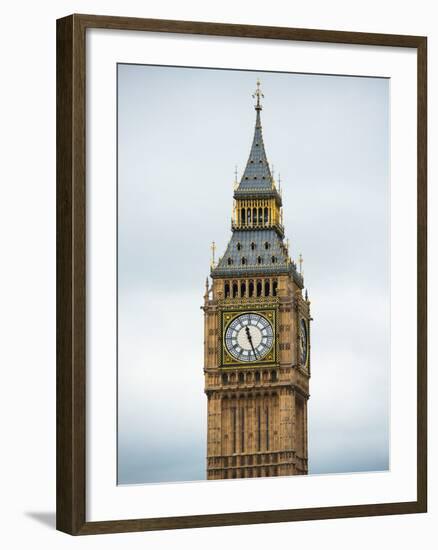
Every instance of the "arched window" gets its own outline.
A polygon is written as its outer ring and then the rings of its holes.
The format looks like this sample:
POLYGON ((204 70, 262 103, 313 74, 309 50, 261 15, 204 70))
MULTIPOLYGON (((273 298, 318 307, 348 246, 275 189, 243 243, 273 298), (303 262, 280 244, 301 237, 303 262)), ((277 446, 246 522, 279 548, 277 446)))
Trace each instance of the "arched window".
POLYGON ((276 382, 277 380, 277 372, 274 370, 272 370, 271 373, 271 380, 272 382, 276 382))
POLYGON ((246 265, 247 261, 245 257, 242 257, 241 261, 242 265, 246 265))
POLYGON ((238 242, 236 246, 237 250, 240 251, 242 247, 240 242, 238 242))
POLYGON ((256 371, 255 376, 255 382, 260 382, 260 372, 258 371, 256 371))
POLYGON ((258 264, 262 264, 262 260, 261 256, 258 256, 257 261, 258 264))
POLYGON ((277 262, 277 258, 274 256, 272 256, 271 261, 272 259, 272 263, 276 263, 277 262))
POLYGON ((247 210, 247 224, 250 225, 251 223, 251 210, 249 207, 247 210))
POLYGON ((222 374, 222 383, 225 385, 229 384, 228 383, 228 375, 226 374, 222 374))
POLYGON ((270 248, 270 244, 269 242, 265 242, 265 243, 264 245, 266 250, 270 248))
POLYGON ((254 283, 251 279, 249 282, 249 297, 252 297, 254 294, 254 283))
POLYGON ((241 211, 241 221, 242 225, 245 225, 246 223, 246 213, 245 208, 242 208, 241 211))
POLYGON ((238 287, 237 282, 233 282, 232 289, 233 298, 236 298, 238 294, 238 287))
POLYGON ((277 294, 277 288, 278 284, 276 280, 274 280, 273 283, 273 296, 276 296, 277 294))
POLYGON ((229 297, 230 293, 230 287, 229 283, 225 283, 225 298, 229 297))
POLYGON ((261 281, 257 281, 257 287, 256 289, 257 297, 261 297, 262 295, 262 283, 261 281))
POLYGON ((265 296, 269 296, 270 294, 270 285, 269 280, 265 280, 264 287, 264 294, 265 296))
POLYGON ((251 246, 251 250, 254 250, 256 247, 256 245, 253 241, 250 246, 251 246))
POLYGON ((259 206, 258 213, 258 222, 261 226, 263 222, 263 209, 260 207, 259 206))
POLYGON ((269 211, 267 207, 265 207, 264 210, 264 222, 267 226, 268 222, 268 218, 269 214, 268 213, 269 211))
POLYGON ((241 282, 241 291, 240 296, 243 297, 245 296, 246 292, 246 284, 243 280, 243 282, 241 282))
POLYGON ((227 263, 229 264, 227 265, 232 265, 233 263, 233 262, 232 258, 228 258, 227 263))
POLYGON ((257 208, 253 208, 253 225, 256 225, 257 223, 257 208))
POLYGON ((241 371, 241 373, 239 373, 238 380, 239 383, 244 383, 244 375, 241 371))

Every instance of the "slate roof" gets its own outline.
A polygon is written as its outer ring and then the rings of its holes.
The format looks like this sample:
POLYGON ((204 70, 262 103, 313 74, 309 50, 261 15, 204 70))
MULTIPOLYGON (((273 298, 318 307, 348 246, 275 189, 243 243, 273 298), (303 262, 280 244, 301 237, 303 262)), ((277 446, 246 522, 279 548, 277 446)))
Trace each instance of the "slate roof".
POLYGON ((239 185, 236 191, 255 190, 267 190, 272 191, 272 177, 264 146, 260 114, 261 108, 256 108, 256 121, 253 140, 247 164, 239 185))
POLYGON ((234 198, 267 198, 274 197, 280 207, 282 203, 281 197, 277 189, 272 183, 273 178, 271 172, 265 149, 262 132, 261 119, 260 113, 262 108, 261 106, 256 106, 256 120, 253 140, 247 164, 239 184, 234 193, 234 198))
POLYGON ((287 250, 282 239, 275 229, 261 229, 257 230, 234 230, 224 255, 220 259, 217 266, 211 272, 212 277, 250 276, 259 274, 263 275, 289 273, 293 276, 299 286, 303 287, 303 281, 301 276, 297 271, 295 263, 289 263, 287 250), (260 256, 261 262, 257 261, 260 256))

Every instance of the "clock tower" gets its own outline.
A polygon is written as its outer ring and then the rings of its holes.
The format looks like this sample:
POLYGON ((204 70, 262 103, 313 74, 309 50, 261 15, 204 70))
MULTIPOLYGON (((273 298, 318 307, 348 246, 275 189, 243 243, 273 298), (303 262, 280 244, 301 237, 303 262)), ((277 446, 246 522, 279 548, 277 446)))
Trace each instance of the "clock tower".
POLYGON ((256 116, 254 135, 248 161, 240 182, 236 179, 230 240, 224 253, 216 264, 214 242, 211 272, 212 285, 207 278, 204 300, 204 376, 208 407, 207 438, 207 479, 223 479, 308 474, 307 425, 307 403, 309 396, 310 358, 310 304, 306 292, 303 297, 304 285, 301 254, 298 268, 290 256, 289 244, 284 237, 281 191, 269 166, 263 142, 261 116, 263 95, 258 81, 254 95, 256 116))

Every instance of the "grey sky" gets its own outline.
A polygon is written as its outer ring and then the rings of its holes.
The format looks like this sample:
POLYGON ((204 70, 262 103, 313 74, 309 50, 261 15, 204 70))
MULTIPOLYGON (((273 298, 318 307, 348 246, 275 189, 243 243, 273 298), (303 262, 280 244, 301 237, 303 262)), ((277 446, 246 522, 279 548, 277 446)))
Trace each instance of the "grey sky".
POLYGON ((119 482, 124 483, 205 479, 206 398, 203 393, 203 319, 200 307, 210 260, 210 242, 215 240, 222 255, 229 237, 235 164, 241 174, 249 154, 255 119, 251 95, 259 75, 265 97, 261 120, 268 159, 281 174, 286 232, 294 258, 303 253, 305 281, 312 304, 312 372, 309 411, 310 473, 346 472, 388 469, 389 339, 389 81, 385 79, 125 65, 118 65, 119 242, 119 482))

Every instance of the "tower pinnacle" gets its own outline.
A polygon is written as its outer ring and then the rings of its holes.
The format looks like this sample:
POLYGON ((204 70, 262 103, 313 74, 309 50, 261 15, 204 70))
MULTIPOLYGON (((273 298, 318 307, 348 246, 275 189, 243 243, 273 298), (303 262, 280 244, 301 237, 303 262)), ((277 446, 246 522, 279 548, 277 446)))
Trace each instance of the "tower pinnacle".
POLYGON ((255 107, 256 111, 260 111, 262 110, 262 106, 260 100, 260 98, 264 98, 264 94, 262 92, 260 88, 260 81, 258 78, 256 84, 257 87, 255 91, 252 96, 253 98, 257 98, 257 101, 255 107))
POLYGON ((210 246, 212 253, 211 266, 212 268, 216 267, 215 259, 215 255, 216 247, 215 241, 212 241, 211 248, 210 246))

